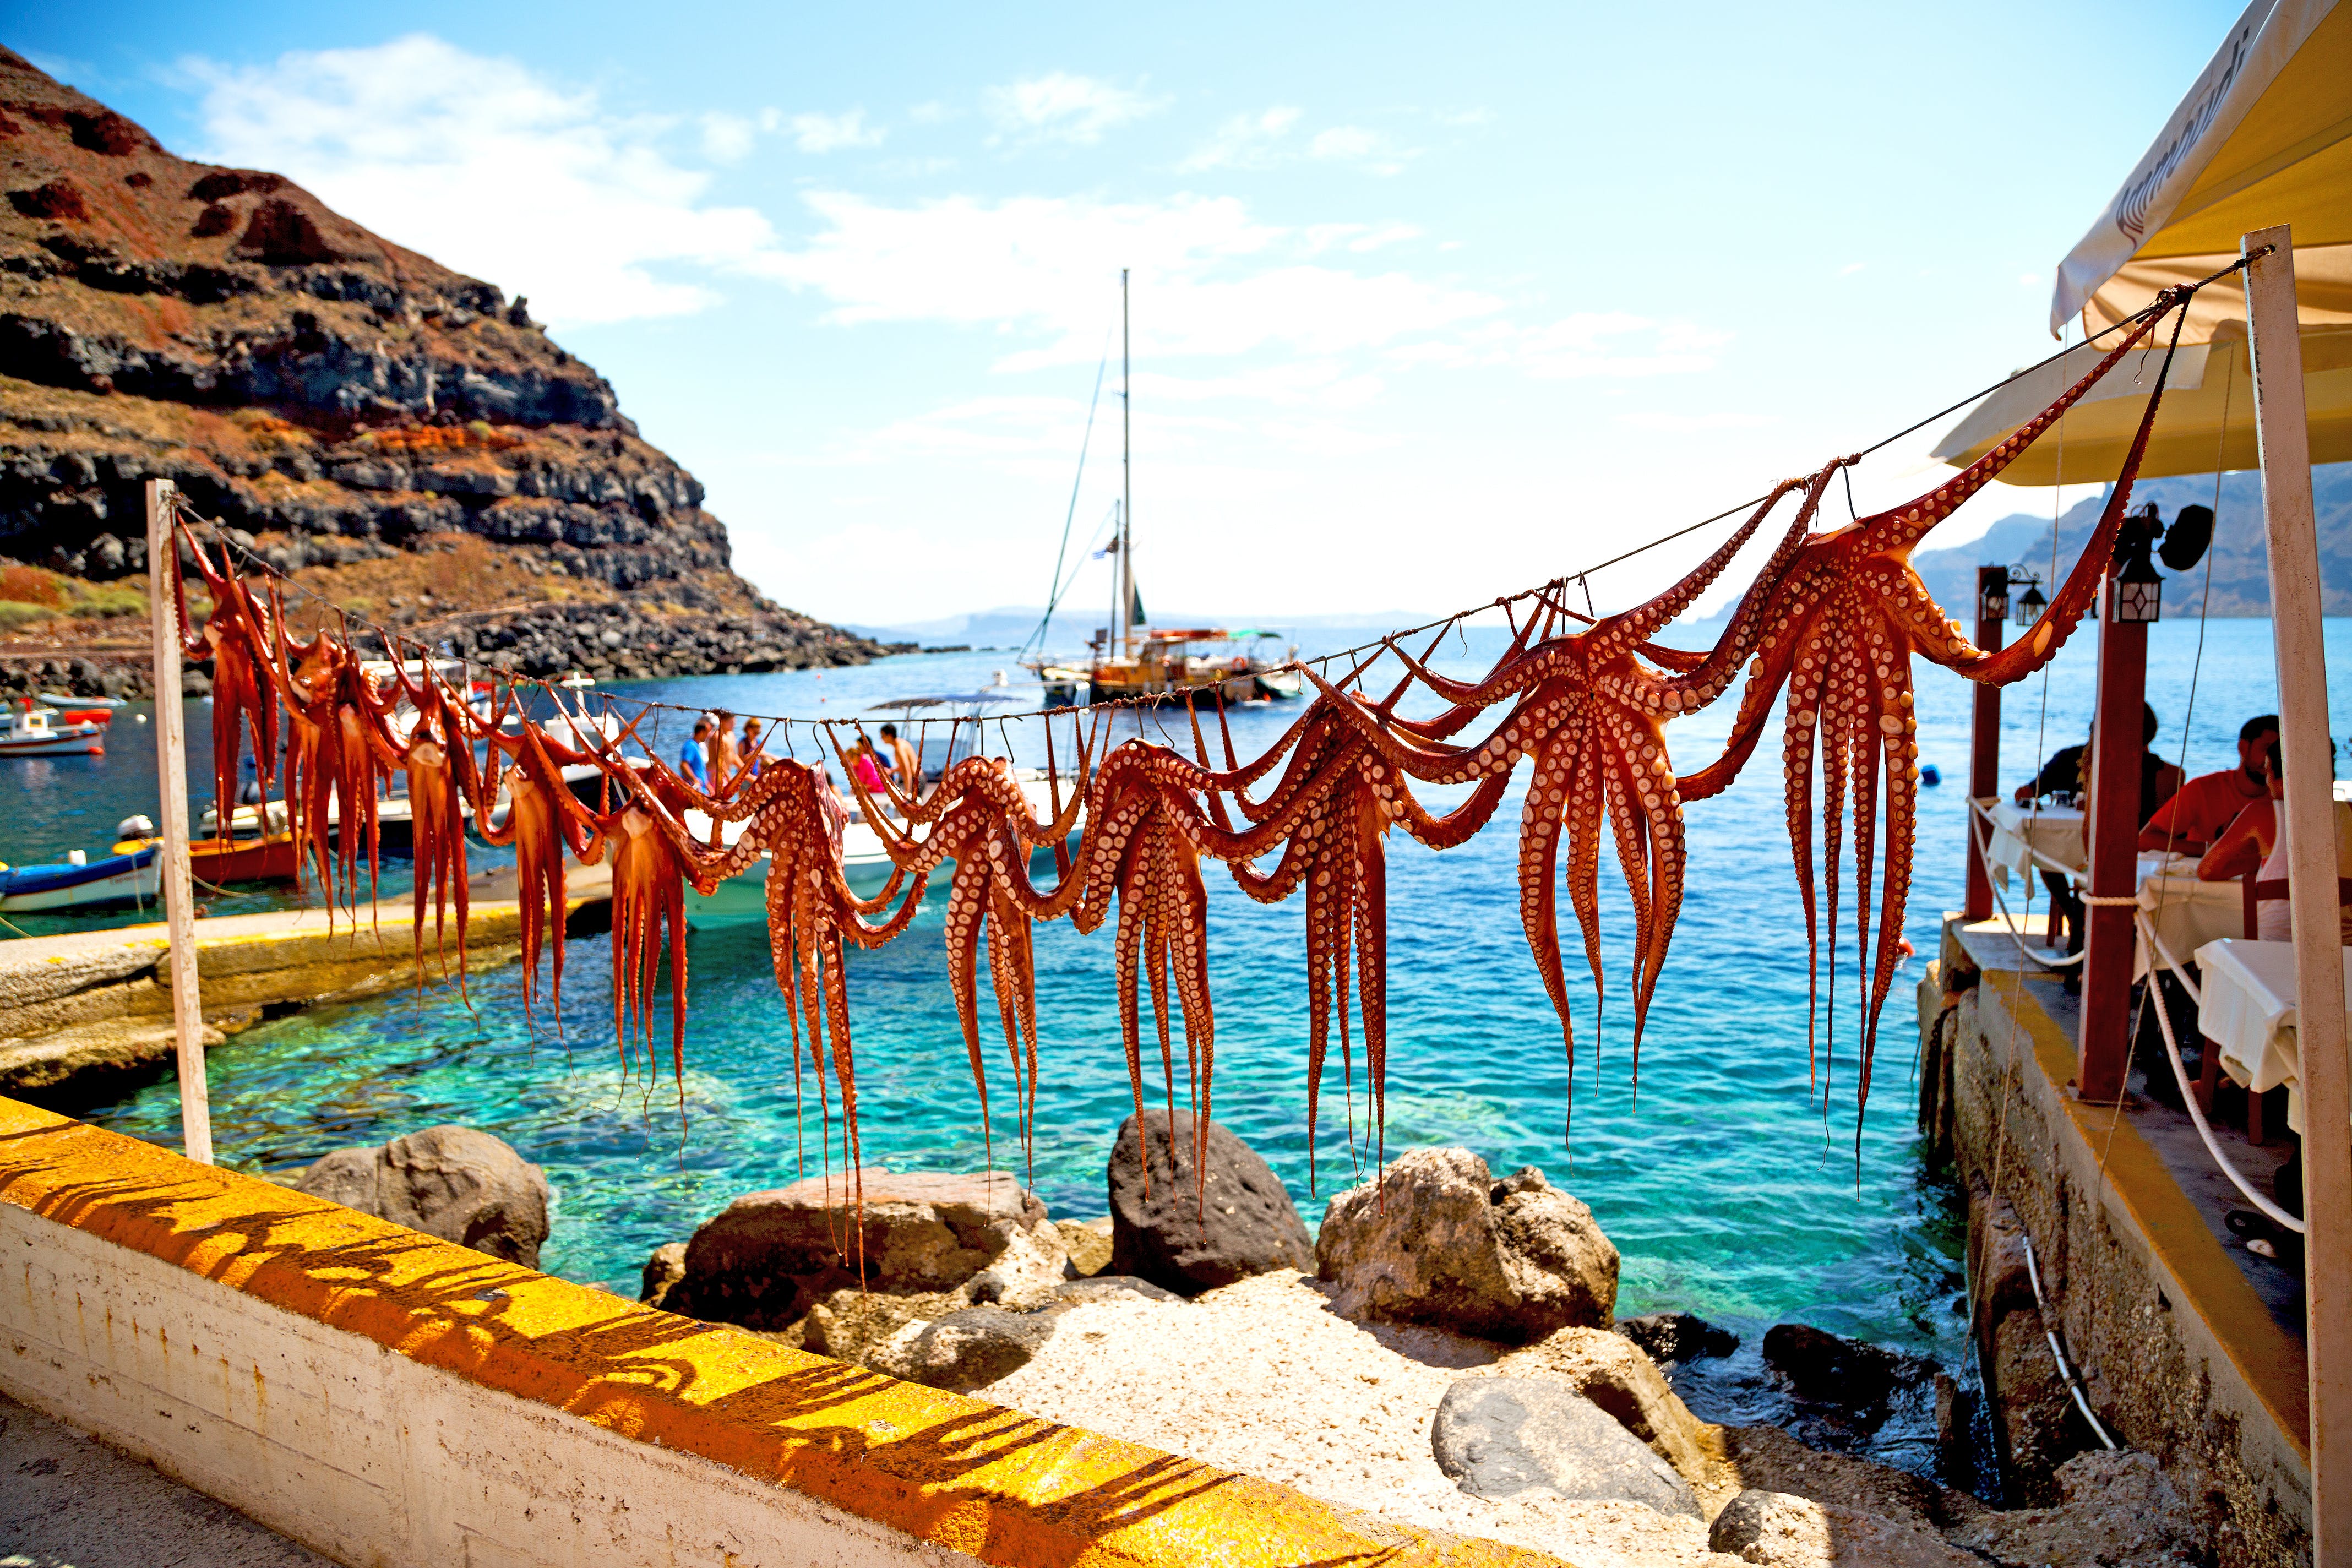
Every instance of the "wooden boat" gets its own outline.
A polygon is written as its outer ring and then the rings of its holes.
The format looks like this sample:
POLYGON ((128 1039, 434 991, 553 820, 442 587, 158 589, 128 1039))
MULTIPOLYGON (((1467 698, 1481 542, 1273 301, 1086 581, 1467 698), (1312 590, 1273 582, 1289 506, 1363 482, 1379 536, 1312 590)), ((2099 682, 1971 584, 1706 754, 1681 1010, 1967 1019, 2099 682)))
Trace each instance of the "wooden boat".
POLYGON ((236 883, 293 881, 298 877, 299 851, 291 833, 276 834, 224 840, 209 837, 196 837, 190 842, 191 875, 200 881, 216 886, 236 883))
POLYGON ((92 860, 76 849, 64 863, 16 867, 0 866, 0 913, 53 912, 131 902, 144 903, 157 899, 159 844, 152 841, 116 846, 119 852, 92 860))
POLYGON ((33 706, 28 700, 21 711, 0 714, 0 758, 74 754, 103 754, 106 721, 83 718, 63 724, 52 722, 58 715, 58 709, 33 706))

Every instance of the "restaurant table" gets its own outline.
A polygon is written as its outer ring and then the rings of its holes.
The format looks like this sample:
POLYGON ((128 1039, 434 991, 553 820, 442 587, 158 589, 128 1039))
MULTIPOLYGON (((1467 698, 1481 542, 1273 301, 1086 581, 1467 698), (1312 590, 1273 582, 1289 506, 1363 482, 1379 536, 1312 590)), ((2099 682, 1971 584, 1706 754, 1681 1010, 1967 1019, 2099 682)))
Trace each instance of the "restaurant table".
MULTIPOLYGON (((2242 884, 2235 880, 2212 882, 2200 880, 2196 875, 2197 858, 2153 851, 2137 856, 2137 902, 2174 961, 2186 964, 2202 945, 2219 940, 2243 936, 2242 884)), ((2143 978, 2153 961, 2144 936, 2137 941, 2134 979, 2143 978)))
MULTIPOLYGON (((2202 978, 2199 1031, 2219 1047, 2221 1064, 2231 1078, 2257 1094, 2284 1085, 2290 1089, 2287 1124, 2300 1134, 2303 1129, 2296 1028, 2295 971, 2293 943, 2229 938, 2208 942, 2195 952, 2202 978)), ((2342 951, 2347 1006, 2352 1006, 2352 948, 2342 951)))
POLYGON ((2087 867, 2084 812, 2074 807, 2018 805, 2003 800, 1990 808, 1991 826, 1987 851, 1988 865, 2006 888, 2010 870, 2024 873, 2042 868, 2029 851, 2036 852, 2077 872, 2087 867))

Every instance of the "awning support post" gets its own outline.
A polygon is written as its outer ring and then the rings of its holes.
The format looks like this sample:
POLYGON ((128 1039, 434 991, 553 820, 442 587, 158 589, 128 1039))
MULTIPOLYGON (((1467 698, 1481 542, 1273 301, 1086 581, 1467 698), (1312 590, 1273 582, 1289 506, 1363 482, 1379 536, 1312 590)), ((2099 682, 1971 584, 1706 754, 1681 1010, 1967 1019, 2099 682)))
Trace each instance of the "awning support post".
POLYGON ((2348 1087, 2322 601, 2291 231, 2283 226, 2244 236, 2249 321, 2285 778, 2284 802, 2305 1120, 2304 1173, 2313 1562, 2331 1563, 2352 1556, 2352 1087, 2348 1087))
POLYGON ((2137 934, 2130 906, 2095 901, 2135 894, 2140 813, 2147 625, 2119 619, 2116 569, 2110 563, 2101 594, 2096 699, 2086 818, 2089 872, 2076 1090, 2081 1100, 2110 1105, 2123 1097, 2128 1074, 2134 1013, 2131 995, 2137 934))
MULTIPOLYGON (((176 542, 172 524, 173 482, 151 479, 145 488, 162 838, 158 869, 168 924, 168 948, 184 1153, 189 1160, 211 1164, 213 1153, 192 890, 181 650, 172 574, 176 542)), ((218 809, 228 811, 234 803, 223 801, 218 809)))
MULTIPOLYGON (((2000 717, 2000 688, 1979 682, 1973 688, 1970 767, 1968 787, 1971 800, 1989 803, 1998 798, 2000 717)), ((1979 566, 1975 646, 1990 653, 2001 646, 2005 623, 2009 569, 2005 566, 1979 566), (1990 614, 1996 590, 2004 607, 2000 618, 1990 614)), ((1993 913, 1992 890, 1982 856, 1977 852, 1974 825, 1970 822, 1968 846, 1963 913, 1969 921, 1988 921, 1993 913)))

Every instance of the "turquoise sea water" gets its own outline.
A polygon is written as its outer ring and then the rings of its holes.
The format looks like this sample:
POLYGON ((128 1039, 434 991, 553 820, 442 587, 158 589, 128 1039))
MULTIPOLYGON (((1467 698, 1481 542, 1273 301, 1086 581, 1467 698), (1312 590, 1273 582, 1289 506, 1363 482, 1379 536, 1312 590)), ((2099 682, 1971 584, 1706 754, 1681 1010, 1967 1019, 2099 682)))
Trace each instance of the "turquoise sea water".
MULTIPOLYGON (((1562 1143, 1570 1075, 1515 912, 1516 801, 1472 844, 1439 857, 1401 837, 1391 840, 1389 1149, 1459 1142, 1502 1170, 1535 1163, 1587 1201, 1625 1256, 1621 1312, 1678 1307, 1743 1323, 1793 1318, 1960 1362, 1959 1226, 1951 1195, 1921 1170, 1913 1131, 1913 960, 1897 982, 1856 1158, 1850 913, 1827 1100, 1808 1085, 1804 931, 1790 869, 1771 739, 1727 795, 1689 807, 1690 889, 1633 1082, 1623 972, 1628 911, 1612 877, 1603 879, 1613 982, 1604 1026, 1580 985, 1574 1139, 1562 1143)), ((786 1024, 760 927, 693 936, 683 1138, 674 1086, 624 1075, 613 1038, 607 940, 574 941, 564 994, 565 1038, 525 1028, 515 968, 476 976, 471 1011, 448 990, 315 1010, 257 1026, 210 1058, 215 1142, 226 1163, 290 1173, 328 1150, 451 1121, 495 1131, 547 1170, 556 1201, 545 1266, 572 1279, 632 1283, 646 1256, 744 1192, 790 1182, 818 1158, 813 1088, 798 1127, 786 1024)), ((1216 1112, 1283 1174, 1312 1226, 1330 1194, 1352 1181, 1335 1062, 1311 1197, 1304 1124, 1305 993, 1300 903, 1259 907, 1212 866, 1212 981, 1217 1021, 1216 1112)), ((853 954, 850 981, 867 1160, 897 1168, 975 1169, 984 1159, 975 1097, 949 999, 936 901, 907 936, 882 952, 853 954)), ((1042 1061, 1034 1184, 1060 1215, 1104 1213, 1103 1161, 1130 1100, 1118 1031, 1108 931, 1082 939, 1062 922, 1035 931, 1042 1061)), ((2240 620, 2197 624, 2168 621, 2153 631, 2149 693, 2166 725, 2158 745, 2177 759, 2194 674, 2190 773, 2228 765, 2240 720, 2274 705, 2267 622, 2240 620)), ((17 764, 0 777, 0 855, 25 861, 99 844, 124 811, 152 808, 152 731, 125 725, 108 758, 17 764)), ((898 658, 853 670, 684 680, 614 689, 745 711, 849 714, 887 695, 984 685, 1008 654, 898 658)), ((1921 753, 1946 779, 1922 795, 1919 858, 1906 931, 1926 956, 1960 889, 1969 689, 1961 680, 1923 664, 1918 673, 1921 753)), ((2093 698, 2094 645, 2086 633, 2039 679, 2007 693, 2003 783, 2028 777, 2038 754, 2082 738, 2093 698)), ((164 1077, 82 1113, 143 1139, 177 1142, 175 1090, 164 1077)), ((1020 1162, 992 1007, 982 1003, 999 1165, 1020 1162)), ((1686 773, 1711 758, 1729 721, 1729 703, 1674 727, 1675 760, 1686 773)), ((1235 717, 1236 743, 1254 752, 1296 714, 1292 704, 1235 717)), ((1472 630, 1444 662, 1458 673, 1484 668, 1501 634, 1472 630)), ((2336 680, 2336 732, 2352 736, 2352 678, 2336 680)), ((2335 648, 2352 647, 2352 621, 2329 625, 2335 648)), ((205 709, 190 704, 199 755, 205 709)))

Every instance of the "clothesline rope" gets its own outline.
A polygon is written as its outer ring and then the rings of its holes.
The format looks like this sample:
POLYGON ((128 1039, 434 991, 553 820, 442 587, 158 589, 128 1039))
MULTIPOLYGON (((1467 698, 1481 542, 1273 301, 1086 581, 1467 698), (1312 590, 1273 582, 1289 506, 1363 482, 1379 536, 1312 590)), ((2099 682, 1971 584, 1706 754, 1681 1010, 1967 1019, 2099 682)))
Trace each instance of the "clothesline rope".
MULTIPOLYGON (((1385 653, 1393 640, 1456 630, 1471 617, 1498 607, 1510 618, 1512 606, 1531 600, 1546 614, 1589 622, 1595 617, 1569 610, 1557 600, 1570 584, 1581 584, 1589 599, 1591 576, 1752 509, 1767 499, 1760 494, 1593 564, 1497 599, 1391 633, 1379 639, 1290 663, 1290 669, 1316 664, 1328 678, 1332 664, 1385 653)), ((388 643, 404 636, 317 594, 236 539, 219 520, 205 519, 175 491, 173 504, 184 521, 204 526, 225 549, 231 549, 261 574, 330 608, 345 625, 358 625, 388 643)), ((2065 347, 1858 450, 1843 461, 1849 466, 2067 357, 2074 348, 2065 347)), ((2266 246, 2154 302, 2138 312, 2085 338, 2082 347, 2158 316, 2210 284, 2237 272, 2270 249, 2266 246)), ((548 688, 549 680, 485 660, 468 658, 510 686, 548 688)), ((625 693, 599 693, 608 700, 625 700, 640 707, 695 714, 710 710, 625 693)), ((1099 709, 1160 708, 1165 694, 1118 698, 1087 704, 1099 709)), ((823 723, 823 718, 746 713, 768 725, 823 723)), ((1046 708, 998 716, 1001 721, 1049 717, 1066 709, 1046 708)), ((2063 418, 2058 424, 2063 452, 2063 418)))

